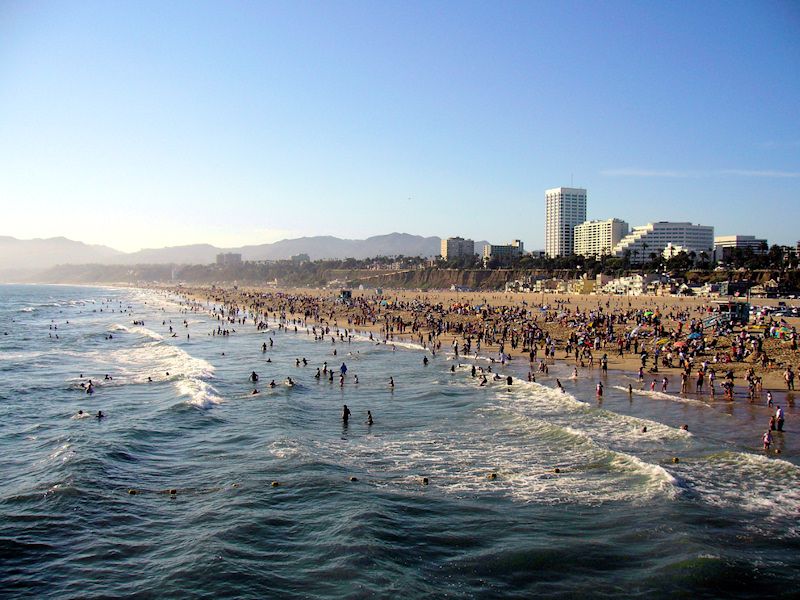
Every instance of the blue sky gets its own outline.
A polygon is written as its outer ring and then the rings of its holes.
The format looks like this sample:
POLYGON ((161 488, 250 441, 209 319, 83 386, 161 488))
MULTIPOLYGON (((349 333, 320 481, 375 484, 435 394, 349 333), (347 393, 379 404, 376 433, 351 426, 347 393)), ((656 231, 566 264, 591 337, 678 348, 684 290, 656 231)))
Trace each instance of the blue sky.
POLYGON ((544 189, 569 184, 588 188, 588 218, 620 217, 635 225, 654 220, 677 220, 714 225, 718 234, 755 234, 780 244, 800 240, 800 3, 796 2, 168 2, 0 2, 0 234, 24 238, 62 236, 125 250, 200 242, 232 246, 311 234, 358 238, 395 231, 442 236, 460 235, 501 243, 518 237, 530 248, 544 247, 544 189))

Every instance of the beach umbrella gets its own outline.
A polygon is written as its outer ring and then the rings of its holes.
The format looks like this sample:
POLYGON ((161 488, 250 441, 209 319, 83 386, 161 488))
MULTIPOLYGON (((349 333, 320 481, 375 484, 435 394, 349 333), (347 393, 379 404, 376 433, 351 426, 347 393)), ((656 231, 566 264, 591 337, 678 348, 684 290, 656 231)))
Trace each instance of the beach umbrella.
POLYGON ((686 342, 684 341, 680 341, 673 344, 674 349, 675 348, 680 348, 686 346, 686 342))
POLYGON ((702 334, 696 332, 691 334, 688 337, 689 340, 692 340, 702 338, 702 334))

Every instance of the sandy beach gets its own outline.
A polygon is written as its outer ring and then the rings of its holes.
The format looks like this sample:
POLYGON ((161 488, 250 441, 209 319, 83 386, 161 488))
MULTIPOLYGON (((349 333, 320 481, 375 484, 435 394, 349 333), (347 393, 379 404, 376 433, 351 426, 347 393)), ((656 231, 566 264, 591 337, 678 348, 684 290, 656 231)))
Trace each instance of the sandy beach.
MULTIPOLYGON (((682 370, 678 352, 687 344, 692 321, 698 324, 712 313, 712 301, 704 298, 656 296, 567 295, 563 294, 388 290, 378 297, 373 290, 353 290, 351 301, 342 301, 339 290, 212 287, 188 286, 169 290, 194 301, 247 309, 257 313, 283 314, 286 318, 343 329, 364 331, 391 342, 415 343, 450 353, 456 342, 462 350, 466 339, 471 338, 470 354, 475 354, 476 331, 491 332, 483 337, 479 354, 501 361, 501 348, 507 360, 531 362, 532 371, 545 356, 545 338, 556 353, 547 360, 566 361, 582 372, 601 369, 601 356, 606 355, 608 369, 635 375, 639 374, 642 348, 648 352, 645 371, 645 383, 655 379, 660 390, 664 376, 668 379, 668 392, 679 392, 682 370), (592 331, 591 322, 599 315, 612 316, 614 337, 634 338, 634 345, 624 348, 621 356, 616 342, 592 331), (535 360, 531 358, 531 348, 521 339, 523 330, 540 330, 541 339, 537 339, 535 360), (575 359, 575 336, 581 340, 582 357, 575 359), (658 371, 652 371, 656 348, 659 352, 658 371), (671 367, 662 360, 672 354, 671 367), (568 355, 566 349, 572 335, 573 343, 568 355), (655 336, 654 317, 660 328, 655 336), (591 358, 582 351, 585 347, 591 351, 591 358)), ((760 353, 750 349, 742 360, 731 360, 740 329, 729 332, 703 331, 704 346, 690 358, 689 387, 694 390, 697 367, 705 361, 715 372, 719 382, 728 371, 733 373, 737 397, 746 394, 748 370, 760 381, 760 392, 786 390, 784 374, 787 367, 800 372, 800 352, 792 347, 790 330, 800 325, 800 318, 774 319, 784 330, 783 338, 764 336, 760 353)), ((778 301, 771 299, 755 299, 755 306, 776 306, 778 301)), ((772 321, 768 315, 760 321, 767 331, 772 321)))

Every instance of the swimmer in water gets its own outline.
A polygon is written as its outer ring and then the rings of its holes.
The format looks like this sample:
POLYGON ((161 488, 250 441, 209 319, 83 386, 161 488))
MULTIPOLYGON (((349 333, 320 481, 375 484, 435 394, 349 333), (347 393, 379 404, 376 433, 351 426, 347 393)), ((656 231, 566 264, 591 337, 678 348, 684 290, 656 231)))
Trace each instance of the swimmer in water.
POLYGON ((289 387, 293 387, 295 384, 291 377, 287 377, 286 383, 289 387))
POLYGON ((367 413, 367 419, 366 423, 370 426, 374 423, 371 411, 368 410, 367 413))
POLYGON ((488 381, 486 376, 484 373, 481 377, 480 386, 484 386, 487 385, 488 381))
POLYGON ((251 393, 251 395, 254 395, 259 394, 259 390, 256 388, 255 387, 251 393))
POLYGON ((511 386, 513 382, 513 377, 510 375, 506 378, 506 382, 508 386, 511 386))
POLYGON ((250 381, 255 382, 256 382, 259 380, 259 376, 257 375, 255 371, 253 371, 250 376, 250 381))
POLYGON ((389 384, 390 388, 394 388, 395 387, 395 383, 394 382, 393 377, 390 376, 389 384))
POLYGON ((277 384, 276 383, 274 379, 270 381, 270 388, 275 388, 277 384))
POLYGON ((96 417, 99 420, 103 418, 105 418, 106 415, 103 414, 102 411, 98 411, 96 417))

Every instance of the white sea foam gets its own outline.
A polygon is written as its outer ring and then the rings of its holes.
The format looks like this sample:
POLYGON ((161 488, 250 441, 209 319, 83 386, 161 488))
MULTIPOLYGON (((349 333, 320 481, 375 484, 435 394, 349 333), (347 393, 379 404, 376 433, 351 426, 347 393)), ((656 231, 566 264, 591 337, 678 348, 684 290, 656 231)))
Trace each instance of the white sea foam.
POLYGON ((365 342, 372 345, 386 348, 391 350, 393 346, 396 348, 400 348, 419 351, 430 352, 430 350, 420 344, 411 342, 385 340, 382 338, 373 334, 373 339, 370 340, 368 334, 366 336, 362 333, 356 333, 352 335, 353 341, 361 342, 365 342))
POLYGON ((722 452, 698 461, 685 461, 676 466, 676 472, 687 481, 687 486, 709 504, 726 509, 738 509, 753 513, 754 519, 748 524, 752 529, 783 535, 800 536, 800 467, 789 462, 764 455, 744 452, 722 452))
POLYGON ((287 459, 306 455, 307 452, 304 446, 296 440, 286 439, 279 440, 276 440, 268 445, 268 449, 269 453, 278 458, 287 459))
MULTIPOLYGON (((88 365, 83 370, 84 377, 93 379, 99 387, 146 383, 150 379, 157 381, 165 379, 209 379, 214 377, 215 367, 204 359, 192 356, 179 347, 153 340, 132 348, 122 348, 105 351, 98 350, 81 352, 71 351, 64 351, 65 354, 79 358, 88 365), (112 380, 103 380, 105 374, 112 375, 112 380)), ((68 381, 77 386, 81 380, 74 378, 68 381)))
POLYGON ((680 491, 673 476, 665 469, 632 456, 603 447, 584 432, 552 424, 545 421, 511 413, 481 420, 481 425, 459 432, 428 430, 412 433, 400 439, 369 437, 343 445, 320 442, 311 450, 351 469, 364 472, 376 486, 400 486, 419 485, 420 477, 427 477, 437 490, 461 496, 500 493, 522 502, 600 504, 611 501, 641 502, 658 496, 671 497, 680 491), (487 477, 496 472, 497 478, 487 477))
MULTIPOLYGON (((653 391, 634 388, 631 390, 634 395, 652 398, 656 399, 673 401, 682 403, 706 406, 708 406, 708 404, 697 399, 687 398, 658 391, 653 391)), ((630 390, 625 386, 613 386, 613 389, 621 390, 627 393, 630 390)))
POLYGON ((222 398, 218 395, 212 385, 205 381, 195 378, 180 379, 176 381, 176 388, 179 394, 188 398, 187 403, 198 408, 207 409, 219 404, 223 402, 222 398))

